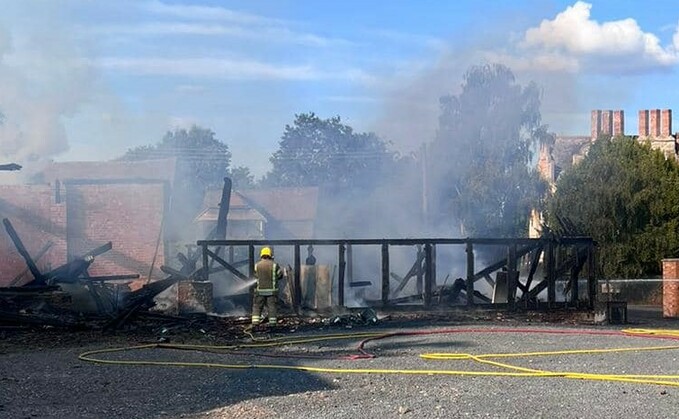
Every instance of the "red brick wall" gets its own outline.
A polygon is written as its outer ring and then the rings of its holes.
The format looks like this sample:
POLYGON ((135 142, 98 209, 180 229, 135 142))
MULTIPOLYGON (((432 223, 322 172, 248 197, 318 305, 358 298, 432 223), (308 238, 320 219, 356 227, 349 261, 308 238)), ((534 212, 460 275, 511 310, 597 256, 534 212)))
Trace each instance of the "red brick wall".
POLYGON ((663 317, 679 317, 679 259, 663 259, 663 317))
MULTIPOLYGON (((97 257, 89 270, 90 275, 107 275, 136 273, 145 278, 152 263, 166 205, 166 184, 162 182, 148 183, 106 183, 101 182, 94 184, 69 183, 61 188, 61 203, 56 203, 55 188, 47 185, 22 185, 0 186, 0 216, 10 220, 30 254, 35 256, 48 241, 55 243, 37 263, 39 270, 46 272, 67 262, 67 255, 78 256, 109 241, 113 243, 113 249, 97 257)), ((6 286, 21 272, 27 268, 25 264, 2 225, 0 229, 0 286, 6 286)), ((157 268, 164 263, 163 237, 161 237, 155 264, 154 279, 164 276, 157 268)), ((25 283, 33 277, 30 273, 18 285, 25 283)))
MULTIPOLYGON (((9 219, 30 254, 35 256, 38 252, 49 240, 55 243, 42 258, 35 263, 43 273, 66 262, 65 220, 65 203, 57 204, 55 198, 54 189, 46 185, 0 185, 0 217, 9 219)), ((26 269, 26 264, 17 251, 3 225, 0 232, 0 285, 8 285, 14 277, 26 269)), ((31 280, 33 276, 29 273, 16 285, 20 285, 31 280)))
MULTIPOLYGON (((70 255, 79 255, 109 241, 114 245, 112 250, 96 258, 89 271, 91 275, 105 275, 137 273, 146 278, 153 260, 165 210, 165 183, 106 183, 84 184, 68 183, 66 187, 68 235, 68 251, 70 255)), ((163 237, 161 237, 155 262, 154 279, 163 276, 158 267, 164 263, 164 254, 163 237)))

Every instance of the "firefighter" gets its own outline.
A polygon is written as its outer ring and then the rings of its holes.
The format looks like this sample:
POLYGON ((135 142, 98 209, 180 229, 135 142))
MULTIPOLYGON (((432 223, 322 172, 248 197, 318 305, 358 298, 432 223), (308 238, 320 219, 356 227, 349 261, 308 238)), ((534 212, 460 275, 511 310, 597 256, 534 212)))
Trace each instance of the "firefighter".
POLYGON ((260 259, 255 266, 255 276, 257 280, 257 284, 254 296, 252 316, 252 325, 260 325, 262 309, 266 303, 268 311, 268 321, 270 325, 276 325, 277 321, 278 287, 278 283, 283 275, 280 266, 274 261, 271 248, 263 247, 260 253, 260 259))

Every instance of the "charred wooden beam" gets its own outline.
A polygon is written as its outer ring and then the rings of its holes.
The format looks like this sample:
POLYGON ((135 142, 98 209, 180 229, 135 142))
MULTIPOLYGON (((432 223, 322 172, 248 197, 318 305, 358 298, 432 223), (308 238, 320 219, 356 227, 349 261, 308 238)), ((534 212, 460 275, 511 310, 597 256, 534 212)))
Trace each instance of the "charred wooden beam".
MULTIPOLYGON (((392 295, 395 296, 399 294, 404 288, 410 280, 412 278, 416 276, 422 277, 422 264, 424 260, 424 253, 419 251, 417 252, 416 260, 409 270, 403 278, 394 278, 401 282, 399 284, 393 292, 392 295)), ((391 275, 394 277, 394 274, 391 275)))
MULTIPOLYGON (((211 258, 224 267, 230 272, 241 280, 248 281, 249 279, 248 277, 232 266, 226 261, 218 255, 210 250, 206 248, 204 250, 207 256, 211 257, 211 258)), ((205 269, 207 269, 207 264, 205 264, 205 269)))
POLYGON ((173 275, 167 278, 146 284, 144 287, 129 294, 126 299, 124 307, 119 313, 104 326, 104 330, 108 330, 120 328, 132 318, 136 313, 144 308, 153 306, 153 299, 161 292, 183 279, 177 276, 173 275))
POLYGON ((382 282, 381 286, 382 296, 382 305, 386 307, 389 303, 389 289, 390 285, 389 282, 390 272, 389 265, 390 267, 389 254, 389 247, 387 243, 382 243, 381 250, 382 274, 382 282))
MULTIPOLYGON (((53 242, 49 241, 39 250, 34 259, 36 262, 40 260, 54 244, 53 242)), ((13 286, 19 282, 30 270, 27 266, 23 271, 13 278, 9 285, 9 286, 13 286)))
POLYGON ((215 237, 212 239, 225 239, 227 230, 228 219, 228 215, 230 204, 230 199, 232 187, 232 182, 230 178, 226 177, 224 179, 224 183, 220 205, 218 215, 217 225, 215 231, 215 237))
MULTIPOLYGON (((492 264, 478 272, 473 275, 473 281, 477 281, 477 280, 482 278, 486 275, 498 270, 503 267, 507 265, 507 260, 508 259, 504 258, 499 261, 492 264)), ((516 258, 522 257, 530 252, 540 245, 536 243, 524 247, 516 251, 516 258)))
POLYGON ((102 282, 111 281, 128 280, 141 278, 139 274, 120 274, 122 275, 117 275, 95 276, 89 276, 83 279, 90 282, 102 282))
MULTIPOLYGON (((475 277, 474 272, 475 268, 474 264, 475 264, 473 244, 472 242, 466 242, 467 273, 466 286, 467 301, 467 305, 471 307, 474 305, 473 297, 474 293, 474 287, 475 277)), ((490 271, 481 276, 488 279, 490 271)))
POLYGON ((532 284, 533 279, 539 265, 540 258, 542 254, 543 249, 543 245, 539 245, 535 250, 531 259, 531 263, 525 286, 526 292, 530 292, 530 287, 532 284))
POLYGON ((44 275, 48 281, 52 282, 73 283, 78 282, 85 273, 94 260, 92 256, 74 259, 67 263, 51 271, 44 275))
POLYGON ((345 272, 346 264, 345 255, 346 249, 344 245, 340 243, 338 251, 338 299, 338 306, 344 306, 345 292, 345 272))
POLYGON ((171 275, 185 281, 189 281, 190 279, 189 277, 185 275, 181 272, 174 269, 168 266, 164 265, 163 264, 160 268, 161 271, 169 275, 171 275))
POLYGON ((85 259, 89 257, 96 257, 111 250, 113 246, 112 247, 112 242, 109 241, 103 245, 100 246, 82 255, 81 258, 85 259))
POLYGON ((294 292, 292 293, 293 303, 293 308, 295 312, 299 312, 302 304, 301 287, 301 249, 299 245, 294 245, 294 267, 293 284, 293 288, 294 292))
POLYGON ((22 169, 22 166, 18 164, 14 163, 9 163, 11 164, 4 164, 0 165, 0 171, 17 171, 22 169))
POLYGON ((7 232, 19 253, 24 259, 31 273, 34 277, 34 282, 43 286, 46 282, 46 278, 40 271, 24 245, 9 219, 3 218, 3 223, 7 232))

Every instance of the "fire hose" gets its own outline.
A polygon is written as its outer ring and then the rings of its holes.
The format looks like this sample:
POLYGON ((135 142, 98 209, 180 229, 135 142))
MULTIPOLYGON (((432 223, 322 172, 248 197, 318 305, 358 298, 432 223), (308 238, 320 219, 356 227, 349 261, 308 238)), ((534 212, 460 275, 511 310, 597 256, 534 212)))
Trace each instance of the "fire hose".
POLYGON ((455 361, 466 360, 489 366, 500 368, 505 371, 485 371, 434 369, 333 368, 302 365, 256 364, 229 364, 225 363, 107 359, 96 357, 100 355, 148 349, 166 349, 237 353, 244 355, 295 358, 356 360, 377 357, 364 349, 367 343, 396 337, 472 333, 520 333, 566 335, 585 335, 631 337, 674 341, 679 340, 679 330, 647 329, 628 329, 617 331, 571 330, 550 329, 546 330, 513 328, 492 329, 484 328, 452 328, 430 331, 344 333, 298 338, 287 337, 262 340, 258 340, 246 329, 254 342, 222 346, 208 345, 159 343, 88 351, 80 354, 78 358, 83 361, 104 365, 202 367, 243 370, 250 369, 281 370, 320 373, 347 374, 387 374, 510 377, 564 378, 569 379, 646 384, 679 387, 679 375, 635 374, 609 374, 569 371, 552 371, 521 367, 496 360, 505 359, 568 355, 587 355, 632 352, 678 350, 679 345, 666 345, 596 349, 577 349, 550 351, 477 354, 459 353, 424 353, 419 355, 422 359, 434 361, 455 361), (277 347, 347 339, 354 340, 361 339, 356 349, 358 353, 346 356, 332 357, 322 357, 306 355, 253 353, 246 350, 277 347))

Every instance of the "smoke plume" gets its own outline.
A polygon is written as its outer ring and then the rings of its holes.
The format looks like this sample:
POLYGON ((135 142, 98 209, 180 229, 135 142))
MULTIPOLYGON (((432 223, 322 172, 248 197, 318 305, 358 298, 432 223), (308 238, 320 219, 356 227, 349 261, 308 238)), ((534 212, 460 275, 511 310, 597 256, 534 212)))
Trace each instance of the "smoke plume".
POLYGON ((30 172, 46 160, 68 149, 68 140, 64 123, 66 118, 73 115, 87 99, 91 92, 93 81, 91 71, 86 65, 68 32, 56 25, 48 32, 12 34, 6 28, 0 27, 0 114, 0 160, 20 163, 30 172))

